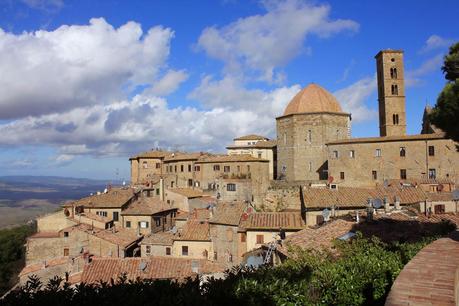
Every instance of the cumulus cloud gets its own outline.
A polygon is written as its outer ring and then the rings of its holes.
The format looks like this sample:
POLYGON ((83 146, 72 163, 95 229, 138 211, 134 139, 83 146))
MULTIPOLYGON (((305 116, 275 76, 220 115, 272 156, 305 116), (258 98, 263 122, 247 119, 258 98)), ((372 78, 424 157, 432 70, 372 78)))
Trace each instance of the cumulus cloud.
POLYGON ((447 48, 455 42, 455 40, 453 39, 444 38, 438 35, 431 35, 427 40, 425 44, 420 51, 422 53, 426 53, 433 50, 439 49, 443 49, 447 48))
POLYGON ((441 67, 443 63, 443 54, 438 54, 435 56, 430 58, 425 61, 417 68, 413 70, 408 70, 405 74, 405 81, 407 86, 414 86, 422 83, 422 77, 436 71, 439 72, 441 71, 441 67))
POLYGON ((176 90, 182 82, 188 79, 188 74, 183 70, 175 71, 177 70, 169 70, 164 76, 149 89, 148 88, 147 92, 154 95, 162 96, 166 96, 176 90))
MULTIPOLYGON (((0 119, 10 119, 47 114, 95 104, 106 104, 123 97, 140 86, 153 86, 160 76, 170 51, 170 42, 174 34, 172 30, 161 26, 153 27, 144 34, 139 23, 129 22, 116 29, 103 19, 90 19, 89 25, 75 26, 64 25, 52 31, 25 32, 17 35, 0 30, 0 70, 3 76, 0 80, 0 119)), ((183 71, 181 77, 169 77, 160 88, 164 91, 174 90, 174 81, 179 82, 183 81, 183 71)))
POLYGON ((367 77, 360 80, 346 87, 335 92, 334 93, 335 96, 341 104, 343 111, 347 112, 352 114, 352 118, 353 122, 360 122, 377 118, 377 110, 369 109, 365 103, 370 96, 376 91, 377 85, 376 76, 373 77, 367 77))
POLYGON ((306 37, 311 34, 321 37, 326 37, 345 30, 358 31, 359 25, 355 21, 344 19, 333 20, 329 17, 331 8, 327 5, 314 5, 298 0, 287 0, 285 1, 264 1, 263 6, 266 11, 265 15, 256 15, 242 18, 223 27, 219 28, 215 26, 204 29, 199 38, 197 46, 209 56, 224 62, 227 72, 237 72, 246 67, 257 72, 260 79, 271 82, 279 79, 275 69, 283 66, 300 53, 310 50, 310 47, 303 46, 306 37))

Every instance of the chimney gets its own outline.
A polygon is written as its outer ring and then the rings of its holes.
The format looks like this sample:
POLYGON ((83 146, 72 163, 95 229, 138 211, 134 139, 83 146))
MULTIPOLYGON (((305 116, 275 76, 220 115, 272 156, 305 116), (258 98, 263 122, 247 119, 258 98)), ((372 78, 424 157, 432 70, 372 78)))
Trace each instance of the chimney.
POLYGON ((401 209, 400 200, 400 199, 397 195, 395 198, 395 208, 396 210, 400 210, 401 209))
POLYGON ((384 208, 386 213, 388 213, 390 210, 390 204, 386 195, 384 198, 384 208))

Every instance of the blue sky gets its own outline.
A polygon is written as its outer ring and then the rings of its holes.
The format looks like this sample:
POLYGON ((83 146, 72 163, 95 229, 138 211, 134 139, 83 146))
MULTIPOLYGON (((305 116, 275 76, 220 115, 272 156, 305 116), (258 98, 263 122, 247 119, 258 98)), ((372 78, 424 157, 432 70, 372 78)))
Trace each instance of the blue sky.
POLYGON ((459 29, 456 24, 459 8, 456 1, 442 1, 433 6, 431 1, 237 1, 122 1, 0 0, 0 175, 53 175, 110 179, 129 177, 129 155, 155 147, 184 150, 224 152, 224 147, 236 136, 248 133, 260 133, 275 138, 275 119, 295 93, 311 82, 317 83, 336 95, 344 110, 353 113, 352 131, 353 137, 378 135, 377 108, 374 55, 383 48, 404 49, 405 63, 408 133, 419 133, 423 108, 427 101, 433 105, 445 82, 440 69, 443 57, 451 43, 459 40, 459 29))

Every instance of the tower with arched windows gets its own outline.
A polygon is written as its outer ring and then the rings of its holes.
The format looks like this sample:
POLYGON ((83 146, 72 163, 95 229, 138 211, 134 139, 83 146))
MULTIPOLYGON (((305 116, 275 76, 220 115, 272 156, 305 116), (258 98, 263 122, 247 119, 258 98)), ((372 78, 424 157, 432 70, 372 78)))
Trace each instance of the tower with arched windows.
POLYGON ((405 99, 403 59, 403 51, 399 50, 389 50, 381 50, 375 57, 377 64, 378 97, 379 109, 380 136, 400 136, 406 134, 406 122, 405 99))

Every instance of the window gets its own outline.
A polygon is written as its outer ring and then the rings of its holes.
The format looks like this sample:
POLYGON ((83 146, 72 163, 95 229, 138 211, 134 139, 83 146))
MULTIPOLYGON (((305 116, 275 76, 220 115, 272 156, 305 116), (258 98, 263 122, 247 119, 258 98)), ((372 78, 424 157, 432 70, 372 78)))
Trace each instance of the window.
POLYGON ((391 86, 391 94, 394 95, 398 95, 398 85, 394 84, 391 86))
POLYGON ((195 171, 199 172, 200 171, 200 167, 201 166, 197 165, 194 167, 195 171))
POLYGON ((246 240, 247 234, 245 233, 241 233, 240 241, 242 242, 246 242, 246 240))
POLYGON ((208 250, 204 250, 202 254, 204 258, 208 258, 208 250))
POLYGON ((436 169, 429 169, 428 175, 429 177, 429 179, 436 179, 436 169))
POLYGON ((166 255, 171 255, 171 248, 170 247, 166 247, 166 255))
POLYGON ((345 173, 344 172, 340 172, 340 179, 343 180, 345 179, 345 173))
POLYGON ((69 232, 65 231, 64 233, 64 237, 69 237, 69 232))
POLYGON ((237 169, 238 174, 240 171, 240 166, 238 164, 237 169))
POLYGON ((228 183, 230 184, 227 184, 227 191, 236 191, 236 184, 232 183, 228 183))
POLYGON ((373 170, 372 172, 372 176, 373 180, 377 180, 377 171, 373 170))
POLYGON ((406 148, 404 147, 400 147, 400 157, 405 157, 406 155, 406 148))
POLYGON ((429 156, 435 156, 435 147, 433 146, 429 146, 428 148, 428 152, 429 156))
POLYGON ((184 165, 181 165, 180 167, 180 171, 183 172, 184 172, 184 165))
POLYGON ((188 256, 188 246, 182 246, 182 256, 188 256))
POLYGON ((404 179, 403 180, 407 179, 407 174, 406 169, 401 169, 400 172, 400 179, 404 179))
POLYGON ((256 243, 259 244, 263 244, 264 242, 264 235, 256 235, 256 243))
POLYGON ((192 166, 190 163, 188 166, 188 172, 191 172, 192 170, 192 166))
POLYGON ((220 165, 214 165, 213 168, 214 171, 220 171, 220 165))
POLYGON ((351 158, 355 158, 355 151, 354 150, 350 150, 349 153, 349 157, 351 158))
POLYGON ((141 222, 138 222, 139 227, 142 228, 148 228, 149 226, 149 222, 143 221, 139 221, 141 222))
POLYGON ((215 261, 218 260, 218 253, 216 252, 214 252, 214 259, 215 261))
POLYGON ((160 195, 160 190, 158 187, 156 190, 156 195, 160 195))
POLYGON ((250 170, 250 165, 247 165, 247 171, 249 174, 250 170))
POLYGON ((108 215, 106 211, 97 211, 96 214, 97 215, 104 217, 108 217, 106 216, 108 215))
POLYGON ((174 181, 171 181, 171 188, 175 187, 174 186, 174 181))
POLYGON ((230 166, 224 166, 224 172, 230 172, 230 166))
POLYGON ((161 219, 159 218, 154 218, 155 222, 155 225, 158 226, 156 227, 161 226, 161 219))
POLYGON ((381 157, 382 155, 381 149, 376 149, 375 152, 375 156, 377 157, 381 157))
POLYGON ((177 172, 177 165, 175 165, 174 168, 174 172, 177 172))
POLYGON ((259 157, 257 158, 262 158, 262 153, 258 152, 257 156, 259 157))
POLYGON ((193 186, 193 180, 192 179, 188 179, 188 186, 191 187, 193 186))
POLYGON ((307 137, 307 139, 308 143, 312 143, 312 130, 308 130, 307 137))
POLYGON ((113 221, 119 221, 119 212, 113 212, 113 221))
POLYGON ((148 245, 146 247, 146 254, 150 254, 151 252, 151 247, 152 246, 148 245))
POLYGON ((148 167, 148 165, 146 161, 143 161, 142 165, 144 169, 147 169, 148 167))
POLYGON ((439 204, 441 205, 435 205, 434 208, 434 213, 436 214, 440 214, 445 213, 445 205, 439 204))
POLYGON ((390 73, 391 79, 397 79, 397 68, 393 67, 391 68, 390 69, 390 73))
POLYGON ((399 115, 397 114, 393 114, 393 123, 394 125, 398 125, 399 123, 399 115))
POLYGON ((69 256, 69 249, 68 248, 64 248, 63 253, 65 254, 62 256, 69 256))
POLYGON ((126 228, 131 228, 131 221, 126 221, 126 228))
POLYGON ((232 242, 233 240, 233 232, 232 230, 228 228, 226 232, 226 235, 227 241, 232 242))
POLYGON ((283 135, 283 140, 285 146, 287 141, 287 136, 285 132, 283 135))
POLYGON ((339 158, 339 152, 335 150, 334 152, 333 150, 332 157, 336 159, 339 158))
POLYGON ((160 169, 161 167, 161 163, 156 163, 156 169, 160 169))
POLYGON ((310 160, 309 165, 309 172, 312 172, 313 166, 312 168, 312 163, 310 160))

